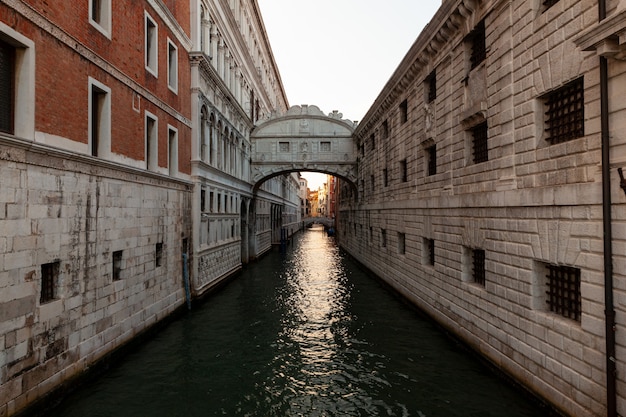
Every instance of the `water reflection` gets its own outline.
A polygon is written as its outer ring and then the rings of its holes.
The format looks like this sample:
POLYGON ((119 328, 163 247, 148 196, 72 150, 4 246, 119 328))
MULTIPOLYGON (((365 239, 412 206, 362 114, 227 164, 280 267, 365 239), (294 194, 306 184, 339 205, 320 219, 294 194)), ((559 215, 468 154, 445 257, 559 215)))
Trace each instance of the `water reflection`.
POLYGON ((46 416, 79 417, 148 416, 152 417, 259 416, 338 416, 499 417, 544 417, 549 414, 496 377, 431 323, 384 290, 379 284, 342 255, 332 240, 320 231, 307 231, 297 238, 286 256, 273 253, 246 269, 241 276, 182 319, 173 323, 100 379, 86 386, 46 416))

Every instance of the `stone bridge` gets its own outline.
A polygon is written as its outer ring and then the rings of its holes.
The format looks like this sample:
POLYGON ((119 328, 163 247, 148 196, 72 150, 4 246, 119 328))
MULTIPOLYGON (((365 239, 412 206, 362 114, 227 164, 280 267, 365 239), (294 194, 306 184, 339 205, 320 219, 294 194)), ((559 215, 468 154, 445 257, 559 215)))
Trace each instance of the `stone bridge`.
POLYGON ((356 189, 357 177, 357 146, 352 137, 356 123, 343 119, 341 113, 335 112, 325 115, 317 106, 292 106, 285 115, 273 117, 261 122, 251 133, 252 150, 251 155, 252 179, 255 184, 255 190, 265 180, 284 173, 298 171, 309 171, 330 174, 348 182, 356 189))
POLYGON ((335 222, 333 218, 323 217, 308 217, 302 219, 302 223, 305 227, 311 224, 316 223, 322 224, 327 227, 334 226, 335 222))

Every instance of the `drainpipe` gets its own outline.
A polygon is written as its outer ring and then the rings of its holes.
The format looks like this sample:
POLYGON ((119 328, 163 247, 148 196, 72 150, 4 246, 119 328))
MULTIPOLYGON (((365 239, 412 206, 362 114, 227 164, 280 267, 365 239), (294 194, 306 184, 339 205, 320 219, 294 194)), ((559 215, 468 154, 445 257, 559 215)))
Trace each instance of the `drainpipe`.
MULTIPOLYGON (((607 401, 607 417, 617 417, 616 404, 616 370, 615 315, 613 295, 613 277, 612 230, 610 168, 609 106, 608 91, 608 64, 606 56, 599 56, 600 72, 601 129, 602 175, 603 215, 604 255, 605 306, 606 379, 607 401)), ((598 0, 599 21, 606 19, 606 0, 598 0)))

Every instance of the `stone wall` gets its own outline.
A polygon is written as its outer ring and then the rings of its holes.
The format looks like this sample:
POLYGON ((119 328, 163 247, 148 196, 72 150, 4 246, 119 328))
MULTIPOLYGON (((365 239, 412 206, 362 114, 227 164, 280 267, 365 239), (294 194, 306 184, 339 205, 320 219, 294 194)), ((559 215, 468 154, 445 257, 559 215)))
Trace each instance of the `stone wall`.
POLYGON ((3 182, 0 197, 0 297, 0 415, 12 414, 48 392, 72 376, 84 370, 100 358, 171 313, 184 302, 182 250, 191 232, 188 215, 191 191, 188 183, 46 148, 2 137, 0 141, 0 176, 3 182), (43 274, 53 273, 47 293, 42 296, 43 274))
MULTIPOLYGON (((516 1, 446 1, 417 40, 355 132, 360 152, 358 196, 342 184, 339 231, 342 246, 388 283, 487 358, 569 416, 606 416, 606 382, 603 227, 598 56, 594 52, 578 49, 575 38, 597 22, 597 4, 587 1, 559 0, 549 9, 541 2, 516 1), (582 131, 561 142, 552 144, 546 118, 548 96, 582 79, 582 131), (549 297, 549 270, 572 271, 572 289, 564 290, 579 303, 580 312, 564 313, 549 297), (477 161, 477 130, 486 123, 486 158, 477 161), (485 36, 485 59, 474 64, 475 39, 485 36)), ((625 91, 626 63, 614 59, 609 61, 612 220, 614 255, 613 261, 617 319, 617 401, 619 414, 626 413, 626 392, 624 388, 624 308, 626 227, 624 221, 626 197, 620 187, 616 168, 625 166, 624 102, 616 98, 625 91)))

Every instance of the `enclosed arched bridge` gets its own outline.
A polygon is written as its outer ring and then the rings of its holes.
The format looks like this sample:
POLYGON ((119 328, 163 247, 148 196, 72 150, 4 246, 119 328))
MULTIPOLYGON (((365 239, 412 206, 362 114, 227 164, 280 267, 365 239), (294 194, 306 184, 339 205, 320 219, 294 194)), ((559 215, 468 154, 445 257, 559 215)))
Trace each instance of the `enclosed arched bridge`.
POLYGON ((251 155, 252 179, 256 188, 267 179, 284 173, 298 171, 310 171, 330 174, 348 182, 356 189, 357 177, 357 147, 352 136, 356 123, 343 119, 341 113, 335 112, 325 115, 317 106, 292 106, 285 115, 272 117, 260 123, 251 133, 252 150, 251 155))

